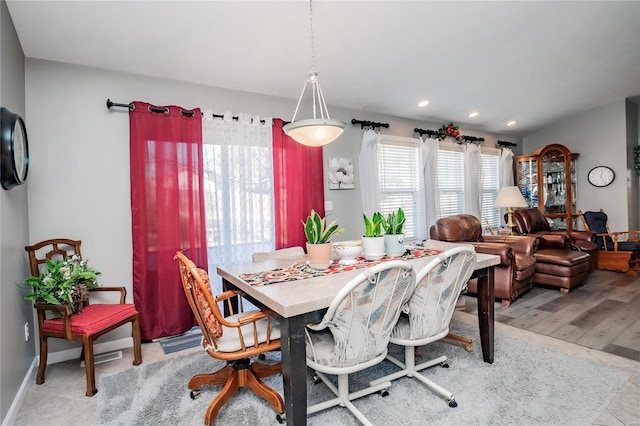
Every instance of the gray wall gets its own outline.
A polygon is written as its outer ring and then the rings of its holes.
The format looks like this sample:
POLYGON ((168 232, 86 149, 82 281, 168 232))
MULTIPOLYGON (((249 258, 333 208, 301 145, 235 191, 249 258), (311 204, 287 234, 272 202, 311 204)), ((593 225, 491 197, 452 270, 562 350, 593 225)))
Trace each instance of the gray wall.
MULTIPOLYGON (((638 184, 638 177, 632 169, 632 150, 627 139, 628 119, 626 99, 616 101, 573 116, 565 118, 544 130, 523 138, 523 151, 529 153, 542 146, 557 143, 567 146, 571 151, 579 153, 578 163, 578 176, 577 207, 583 211, 603 209, 607 212, 611 229, 626 230, 633 221, 634 212, 637 221, 638 209, 637 199, 629 195, 629 188, 638 184), (603 188, 596 188, 589 184, 586 175, 596 165, 604 165, 613 169, 616 176, 612 184, 603 188)), ((579 220, 579 229, 583 229, 579 220)))
MULTIPOLYGON (((28 275, 28 270, 24 247, 29 238, 28 227, 27 183, 8 191, 0 189, 0 373, 0 411, 3 422, 8 413, 24 378, 34 358, 34 348, 33 311, 32 304, 23 300, 25 292, 17 285, 28 275), (30 330, 31 337, 29 343, 24 340, 24 326, 26 322, 30 330)), ((23 117, 27 126, 27 133, 30 129, 30 119, 25 113, 25 59, 5 2, 0 0, 0 105, 23 117)))

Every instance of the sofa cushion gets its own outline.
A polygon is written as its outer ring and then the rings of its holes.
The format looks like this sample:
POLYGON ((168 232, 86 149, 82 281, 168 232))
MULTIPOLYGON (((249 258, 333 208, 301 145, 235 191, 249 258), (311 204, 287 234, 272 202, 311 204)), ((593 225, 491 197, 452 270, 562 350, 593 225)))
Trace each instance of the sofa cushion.
POLYGON ((554 249, 545 249, 539 250, 534 254, 537 260, 537 267, 539 271, 539 263, 558 265, 566 267, 570 267, 579 264, 590 261, 590 255, 584 252, 572 250, 554 249))

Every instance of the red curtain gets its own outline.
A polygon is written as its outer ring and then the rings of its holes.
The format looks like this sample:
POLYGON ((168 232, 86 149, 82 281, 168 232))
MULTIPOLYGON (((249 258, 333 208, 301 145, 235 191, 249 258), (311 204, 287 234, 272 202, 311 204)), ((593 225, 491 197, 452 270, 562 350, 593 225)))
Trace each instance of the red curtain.
POLYGON ((176 251, 181 250, 200 267, 207 268, 207 252, 204 209, 202 131, 200 108, 188 111, 176 106, 157 107, 143 102, 133 102, 134 107, 130 112, 130 155, 133 255, 133 285, 134 301, 139 312, 142 339, 148 340, 183 333, 192 327, 195 323, 181 284, 178 265, 174 258, 176 251))
POLYGON ((306 249, 306 239, 301 221, 306 219, 312 208, 324 218, 324 187, 322 147, 311 147, 299 144, 285 134, 283 130, 283 120, 274 118, 273 133, 274 178, 276 249, 302 245, 306 249))

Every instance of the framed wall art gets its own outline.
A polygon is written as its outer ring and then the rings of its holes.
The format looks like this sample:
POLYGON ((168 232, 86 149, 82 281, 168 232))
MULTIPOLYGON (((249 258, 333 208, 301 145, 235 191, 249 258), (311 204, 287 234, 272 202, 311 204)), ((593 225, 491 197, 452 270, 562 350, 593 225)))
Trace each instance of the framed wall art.
POLYGON ((354 173, 353 158, 335 157, 337 158, 329 158, 328 161, 329 189, 334 190, 355 189, 354 180, 354 173))

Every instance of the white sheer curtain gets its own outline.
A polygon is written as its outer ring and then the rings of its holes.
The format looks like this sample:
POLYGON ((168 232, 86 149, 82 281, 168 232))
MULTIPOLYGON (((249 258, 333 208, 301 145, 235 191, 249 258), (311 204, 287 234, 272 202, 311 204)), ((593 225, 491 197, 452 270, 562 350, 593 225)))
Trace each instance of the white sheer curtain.
POLYGON ((378 180, 377 151, 377 146, 381 137, 379 133, 370 129, 363 131, 363 136, 360 153, 358 159, 358 165, 361 193, 363 213, 369 216, 380 209, 380 190, 378 180))
POLYGON ((481 196, 482 190, 482 162, 480 146, 473 143, 467 143, 463 148, 464 165, 465 169, 464 174, 464 197, 465 213, 481 218, 482 204, 481 196))
POLYGON ((429 239, 429 228, 434 224, 438 218, 439 206, 439 190, 437 168, 438 149, 439 143, 437 139, 429 139, 421 140, 420 148, 421 157, 422 175, 424 192, 424 221, 418 221, 417 235, 422 239, 429 239))
POLYGON ((515 185, 514 181, 513 162, 514 152, 509 148, 506 147, 501 149, 499 160, 499 181, 500 187, 507 186, 511 186, 515 185))
MULTIPOLYGON (((507 147, 502 147, 499 158, 499 182, 500 188, 507 186, 511 186, 515 185, 513 167, 513 160, 514 154, 512 150, 507 147)), ((500 217, 503 218, 507 211, 507 208, 500 208, 500 217)))
MULTIPOLYGON (((203 134, 205 193, 205 206, 209 268, 212 272, 219 265, 250 261, 253 252, 274 250, 274 220, 272 119, 244 114, 237 114, 236 120, 230 112, 224 113, 222 118, 214 117, 212 110, 203 110, 203 134)), ((216 273, 210 273, 213 292, 220 293, 221 283, 216 273)))

